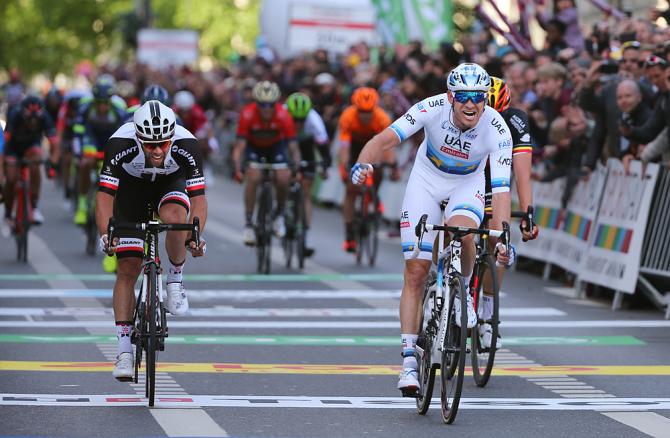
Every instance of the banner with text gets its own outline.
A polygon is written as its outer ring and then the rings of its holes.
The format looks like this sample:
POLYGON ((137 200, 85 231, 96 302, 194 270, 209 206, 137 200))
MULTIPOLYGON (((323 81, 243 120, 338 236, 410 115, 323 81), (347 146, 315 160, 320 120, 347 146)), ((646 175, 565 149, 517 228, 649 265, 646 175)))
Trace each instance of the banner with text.
POLYGON ((607 183, 603 193, 599 211, 586 257, 580 273, 581 280, 629 293, 634 293, 639 272, 642 245, 652 197, 659 170, 658 164, 648 164, 644 177, 640 177, 642 170, 642 164, 636 161, 631 163, 631 175, 626 175, 622 164, 619 160, 609 159, 607 166, 608 172, 607 183))

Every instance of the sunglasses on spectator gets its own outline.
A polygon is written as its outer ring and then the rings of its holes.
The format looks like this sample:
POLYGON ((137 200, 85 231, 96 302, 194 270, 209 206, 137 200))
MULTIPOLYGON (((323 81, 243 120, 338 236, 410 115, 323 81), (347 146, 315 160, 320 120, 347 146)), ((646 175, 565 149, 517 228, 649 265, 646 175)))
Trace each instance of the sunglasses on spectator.
POLYGON ((142 146, 143 147, 151 151, 155 150, 157 148, 164 150, 164 151, 168 149, 171 143, 171 140, 163 140, 161 141, 142 141, 140 142, 142 146))
POLYGON ((456 101, 462 104, 466 104, 470 99, 474 104, 478 104, 482 102, 486 99, 487 93, 478 91, 458 91, 453 94, 456 101))

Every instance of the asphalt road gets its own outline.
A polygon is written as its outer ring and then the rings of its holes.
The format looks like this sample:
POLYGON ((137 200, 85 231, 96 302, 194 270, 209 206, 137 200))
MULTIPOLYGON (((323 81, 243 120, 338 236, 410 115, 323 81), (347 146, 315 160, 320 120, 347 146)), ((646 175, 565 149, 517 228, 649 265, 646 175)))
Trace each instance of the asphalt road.
POLYGON ((281 251, 273 252, 273 276, 255 276, 255 253, 241 244, 242 218, 241 187, 218 179, 208 192, 210 211, 206 232, 208 251, 205 258, 187 261, 185 284, 190 295, 191 315, 169 319, 170 335, 166 351, 159 356, 159 379, 156 408, 147 408, 142 385, 115 382, 111 375, 115 344, 111 299, 112 277, 101 272, 100 259, 85 256, 83 233, 72 225, 60 194, 45 183, 42 208, 48 222, 31 233, 28 265, 16 263, 11 239, 0 240, 0 436, 100 437, 225 436, 264 437, 455 436, 542 437, 670 437, 670 325, 658 311, 611 311, 608 303, 574 299, 569 289, 526 273, 508 271, 503 288, 502 332, 504 345, 498 356, 492 379, 486 388, 479 388, 467 376, 458 417, 453 425, 442 425, 438 404, 424 417, 415 413, 413 400, 401 398, 396 386, 400 362, 397 309, 403 264, 398 239, 382 238, 378 268, 357 267, 352 256, 341 251, 342 226, 339 211, 317 209, 312 233, 318 251, 302 273, 284 268, 281 251))

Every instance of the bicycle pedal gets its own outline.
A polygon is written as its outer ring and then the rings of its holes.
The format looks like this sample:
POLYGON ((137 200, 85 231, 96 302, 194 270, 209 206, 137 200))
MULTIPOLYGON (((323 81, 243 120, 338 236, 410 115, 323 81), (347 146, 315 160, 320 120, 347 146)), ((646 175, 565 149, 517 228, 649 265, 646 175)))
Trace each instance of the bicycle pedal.
POLYGON ((421 397, 418 387, 408 387, 406 388, 402 388, 401 391, 403 397, 411 398, 415 398, 416 399, 421 397))

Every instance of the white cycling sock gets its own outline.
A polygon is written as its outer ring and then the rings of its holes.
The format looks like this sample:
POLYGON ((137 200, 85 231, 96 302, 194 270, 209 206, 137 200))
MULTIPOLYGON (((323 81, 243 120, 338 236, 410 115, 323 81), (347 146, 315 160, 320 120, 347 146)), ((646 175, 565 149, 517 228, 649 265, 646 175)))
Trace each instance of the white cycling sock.
POLYGON ((494 300, 493 296, 482 294, 482 305, 480 306, 481 314, 481 318, 485 320, 490 319, 492 316, 493 310, 494 300))
POLYGON ((168 259, 169 261, 169 268, 167 278, 167 283, 181 283, 183 279, 182 271, 185 263, 185 260, 179 264, 175 264, 175 263, 168 259))
POLYGON ((129 352, 132 353, 131 338, 130 338, 132 330, 132 324, 128 322, 116 322, 117 348, 117 356, 123 353, 129 352))
POLYGON ((403 368, 411 368, 416 369, 418 368, 418 364, 414 355, 418 335, 414 334, 401 334, 403 363, 403 368))

